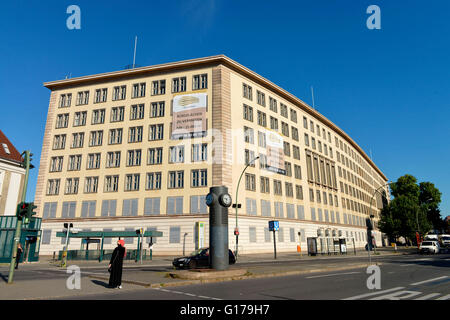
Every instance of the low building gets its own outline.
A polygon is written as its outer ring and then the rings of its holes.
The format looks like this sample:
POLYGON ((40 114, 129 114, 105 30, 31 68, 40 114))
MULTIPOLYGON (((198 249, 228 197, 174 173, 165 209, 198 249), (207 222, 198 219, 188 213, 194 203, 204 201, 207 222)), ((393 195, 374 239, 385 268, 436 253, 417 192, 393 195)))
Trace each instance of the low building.
POLYGON ((12 216, 16 214, 17 206, 21 199, 24 180, 25 178, 25 170, 23 166, 23 159, 21 155, 2 131, 0 129, 0 215, 12 216))

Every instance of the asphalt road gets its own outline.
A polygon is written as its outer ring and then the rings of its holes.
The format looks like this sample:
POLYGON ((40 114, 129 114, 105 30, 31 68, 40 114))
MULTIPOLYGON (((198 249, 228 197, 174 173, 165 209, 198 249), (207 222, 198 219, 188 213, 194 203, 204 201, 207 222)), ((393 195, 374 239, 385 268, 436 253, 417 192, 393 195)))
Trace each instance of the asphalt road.
MULTIPOLYGON (((343 271, 268 278, 234 281, 178 287, 153 289, 147 288, 124 292, 117 289, 105 294, 99 294, 73 297, 73 299, 97 299, 154 300, 302 300, 329 300, 362 300, 400 299, 413 300, 450 300, 450 254, 441 254, 434 256, 413 255, 377 257, 372 259, 383 263, 380 267, 380 288, 368 289, 367 284, 368 278, 373 274, 368 274, 366 269, 356 269, 343 271)), ((339 259, 343 263, 347 263, 358 258, 339 259)), ((306 263, 302 261, 278 263, 306 263)), ((89 268, 89 272, 96 271, 89 268)))

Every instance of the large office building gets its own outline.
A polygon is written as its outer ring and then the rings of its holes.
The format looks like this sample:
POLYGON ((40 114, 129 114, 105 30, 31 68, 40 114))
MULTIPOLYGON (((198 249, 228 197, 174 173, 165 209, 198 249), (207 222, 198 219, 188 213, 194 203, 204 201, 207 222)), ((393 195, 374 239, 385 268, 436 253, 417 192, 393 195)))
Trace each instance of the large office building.
MULTIPOLYGON (((41 254, 49 254, 62 248, 62 240, 56 236, 66 222, 72 222, 75 228, 92 231, 134 230, 141 228, 163 232, 163 237, 158 238, 152 249, 155 254, 180 254, 184 243, 187 251, 209 243, 209 218, 205 198, 212 186, 226 186, 233 200, 243 205, 237 211, 229 208, 229 247, 235 249, 235 226, 239 227, 239 253, 272 252, 274 239, 268 229, 268 221, 279 220, 280 229, 277 233, 277 250, 295 252, 298 244, 306 252, 308 238, 346 238, 348 243, 362 248, 366 242, 366 218, 372 215, 376 226, 383 203, 382 192, 388 197, 387 178, 358 145, 342 130, 307 104, 263 77, 225 56, 209 57, 48 82, 44 84, 51 91, 35 198, 38 213, 43 219, 42 227, 41 254), (241 174, 246 167, 239 188, 236 192, 241 174)), ((136 246, 137 240, 128 237, 125 244, 131 248, 136 246)), ((73 239, 69 248, 80 249, 80 240, 73 239)), ((381 244, 382 233, 375 231, 376 243, 381 244)), ((116 243, 111 238, 104 248, 112 248, 116 243)))

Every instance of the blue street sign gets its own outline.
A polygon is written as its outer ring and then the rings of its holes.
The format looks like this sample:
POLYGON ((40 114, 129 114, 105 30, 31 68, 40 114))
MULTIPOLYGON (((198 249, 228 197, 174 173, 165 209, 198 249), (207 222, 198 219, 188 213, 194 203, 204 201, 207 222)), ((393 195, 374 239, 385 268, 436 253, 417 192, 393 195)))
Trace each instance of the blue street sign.
POLYGON ((279 229, 279 221, 269 221, 269 231, 278 231, 279 229))

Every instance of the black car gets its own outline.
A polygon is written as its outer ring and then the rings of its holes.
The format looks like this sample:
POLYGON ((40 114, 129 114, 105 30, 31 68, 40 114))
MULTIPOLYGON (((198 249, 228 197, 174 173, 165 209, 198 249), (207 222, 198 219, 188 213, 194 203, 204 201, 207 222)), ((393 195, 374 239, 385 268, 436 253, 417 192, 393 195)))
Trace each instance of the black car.
MULTIPOLYGON (((176 268, 185 268, 189 269, 202 268, 207 268, 210 266, 209 257, 209 248, 202 248, 193 252, 188 256, 173 259, 173 266, 176 268)), ((232 251, 229 248, 229 264, 231 265, 235 263, 236 261, 235 257, 232 251)))

